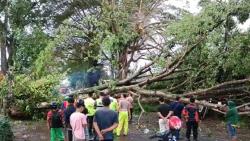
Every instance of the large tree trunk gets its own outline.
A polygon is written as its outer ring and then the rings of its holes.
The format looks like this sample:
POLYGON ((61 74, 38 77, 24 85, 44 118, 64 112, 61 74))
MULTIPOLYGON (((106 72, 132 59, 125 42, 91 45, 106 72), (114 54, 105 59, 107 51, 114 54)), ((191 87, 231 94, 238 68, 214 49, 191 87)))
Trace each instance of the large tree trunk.
POLYGON ((127 49, 123 49, 121 53, 119 55, 119 59, 118 57, 119 61, 119 66, 118 70, 119 70, 118 76, 119 80, 123 80, 123 79, 127 78, 128 70, 127 54, 127 49))
POLYGON ((1 70, 4 75, 6 75, 8 69, 7 58, 6 50, 6 46, 5 42, 6 42, 4 38, 2 38, 0 39, 1 53, 1 70))
POLYGON ((11 31, 10 30, 10 25, 9 21, 10 13, 9 14, 10 3, 11 2, 7 1, 4 10, 4 16, 3 33, 3 38, 4 44, 1 48, 1 67, 4 75, 7 75, 8 83, 8 92, 7 96, 4 97, 6 104, 4 105, 5 109, 5 115, 7 114, 6 111, 8 111, 12 102, 13 96, 12 86, 13 84, 12 78, 11 71, 9 71, 9 61, 7 60, 10 60, 11 64, 13 52, 12 49, 12 39, 10 40, 9 36, 11 31), (7 59, 7 52, 9 53, 8 56, 9 55, 7 59))
POLYGON ((8 58, 7 62, 8 60, 8 65, 9 67, 14 65, 14 61, 13 57, 15 52, 14 45, 14 37, 12 36, 9 38, 8 39, 7 49, 8 53, 8 58))
POLYGON ((7 38, 9 27, 9 16, 8 12, 9 14, 8 8, 9 10, 8 3, 7 1, 4 9, 4 23, 1 24, 2 34, 1 33, 0 37, 3 37, 0 39, 1 53, 1 70, 4 75, 6 75, 7 71, 8 71, 8 67, 7 52, 8 39, 7 38))

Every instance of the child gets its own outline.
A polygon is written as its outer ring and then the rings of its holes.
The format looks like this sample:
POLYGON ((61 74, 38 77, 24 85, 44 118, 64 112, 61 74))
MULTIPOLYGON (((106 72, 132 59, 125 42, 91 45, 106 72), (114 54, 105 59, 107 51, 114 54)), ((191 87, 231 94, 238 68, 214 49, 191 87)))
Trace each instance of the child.
POLYGON ((85 134, 87 133, 85 129, 86 129, 87 125, 87 116, 81 112, 85 111, 83 110, 85 109, 84 104, 83 102, 79 102, 79 100, 76 104, 76 112, 73 113, 70 117, 70 124, 72 128, 73 136, 73 141, 85 141, 86 139, 85 134))
POLYGON ((48 128, 50 131, 50 141, 64 141, 64 136, 62 128, 63 128, 63 113, 62 111, 57 109, 57 105, 54 101, 51 105, 51 110, 48 112, 47 117, 47 124, 48 128))

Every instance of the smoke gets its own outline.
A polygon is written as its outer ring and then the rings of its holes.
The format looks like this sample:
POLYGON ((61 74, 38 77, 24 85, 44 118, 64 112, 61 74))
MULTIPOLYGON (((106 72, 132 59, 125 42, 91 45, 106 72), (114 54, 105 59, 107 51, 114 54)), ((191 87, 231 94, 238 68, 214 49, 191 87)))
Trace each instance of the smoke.
POLYGON ((93 69, 90 71, 78 71, 73 73, 68 76, 69 86, 72 90, 77 90, 77 89, 90 87, 97 86, 99 84, 99 80, 100 80, 102 75, 102 71, 99 69, 93 69))

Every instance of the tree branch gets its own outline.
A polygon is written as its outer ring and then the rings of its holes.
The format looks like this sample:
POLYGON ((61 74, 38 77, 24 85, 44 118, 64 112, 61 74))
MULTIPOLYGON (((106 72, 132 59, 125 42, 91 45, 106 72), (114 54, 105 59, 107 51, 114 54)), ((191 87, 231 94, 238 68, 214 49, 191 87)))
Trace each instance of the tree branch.
POLYGON ((190 52, 206 38, 204 37, 202 37, 199 41, 188 49, 181 57, 177 59, 173 62, 174 64, 171 64, 172 67, 166 70, 167 71, 163 73, 163 72, 156 76, 145 81, 140 83, 139 85, 140 87, 145 85, 150 84, 159 80, 173 73, 176 69, 178 67, 182 64, 185 58, 186 57, 187 57, 190 52), (178 63, 175 64, 175 62, 176 62, 178 63))
POLYGON ((138 76, 145 70, 154 64, 154 62, 152 62, 148 64, 143 67, 142 67, 138 70, 131 76, 126 79, 119 81, 120 86, 121 85, 126 83, 132 80, 138 76))
POLYGON ((250 79, 244 79, 240 80, 237 80, 225 82, 212 87, 207 89, 200 90, 193 92, 191 92, 181 95, 186 97, 190 96, 199 95, 204 95, 208 92, 213 90, 217 90, 221 88, 223 88, 227 86, 234 85, 241 85, 245 83, 250 83, 250 79))
POLYGON ((246 103, 238 106, 235 108, 239 109, 246 106, 250 105, 250 101, 249 103, 246 103))

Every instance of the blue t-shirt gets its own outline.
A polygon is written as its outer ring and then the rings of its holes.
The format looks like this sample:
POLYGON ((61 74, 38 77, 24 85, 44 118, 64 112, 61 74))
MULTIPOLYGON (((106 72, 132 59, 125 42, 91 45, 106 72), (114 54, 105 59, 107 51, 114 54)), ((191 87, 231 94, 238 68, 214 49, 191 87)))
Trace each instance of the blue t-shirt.
POLYGON ((174 116, 176 116, 180 118, 181 120, 182 111, 184 108, 184 104, 183 104, 180 102, 174 101, 176 102, 172 102, 170 105, 170 110, 174 112, 174 116))
POLYGON ((72 105, 68 105, 67 109, 64 111, 64 120, 67 126, 68 125, 70 124, 70 118, 71 114, 75 112, 76 110, 73 104, 72 105))
MULTIPOLYGON (((94 122, 97 122, 97 124, 100 130, 101 130, 111 127, 114 123, 118 123, 118 114, 115 112, 107 108, 103 107, 96 111, 94 118, 94 122)), ((113 139, 113 131, 111 131, 104 134, 104 139, 113 139)))

